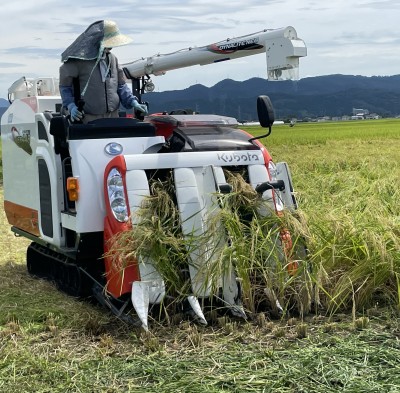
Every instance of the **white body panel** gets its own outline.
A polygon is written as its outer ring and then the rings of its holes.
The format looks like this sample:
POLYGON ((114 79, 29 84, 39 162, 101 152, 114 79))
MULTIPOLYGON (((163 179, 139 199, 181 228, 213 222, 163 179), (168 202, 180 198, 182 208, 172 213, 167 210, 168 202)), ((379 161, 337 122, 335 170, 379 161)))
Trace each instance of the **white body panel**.
POLYGON ((241 165, 249 165, 264 164, 264 158, 261 151, 257 150, 243 150, 239 151, 225 151, 217 152, 213 151, 201 152, 189 152, 179 153, 157 154, 135 155, 129 155, 125 156, 127 170, 136 169, 173 168, 179 168, 190 167, 190 168, 207 166, 208 165, 218 166, 241 165))
POLYGON ((49 121, 40 113, 46 111, 55 111, 56 105, 61 103, 60 97, 28 97, 20 100, 16 100, 7 110, 1 118, 1 125, 3 168, 4 195, 6 200, 13 201, 22 205, 34 208, 38 206, 37 175, 37 171, 36 160, 34 152, 38 146, 53 147, 53 137, 48 134, 49 121), (25 136, 33 154, 28 153, 15 143, 16 136, 25 136), (46 129, 48 141, 39 140, 37 122, 42 122, 46 129))
POLYGON ((279 192, 280 198, 282 202, 285 207, 291 210, 297 210, 297 203, 294 191, 293 186, 291 175, 287 162, 281 162, 276 164, 276 176, 278 180, 283 180, 285 184, 285 189, 279 192))
POLYGON ((43 115, 43 111, 55 111, 56 105, 60 103, 60 97, 27 97, 20 100, 16 100, 8 109, 2 118, 2 154, 3 168, 4 200, 17 206, 32 210, 32 228, 24 228, 33 232, 38 230, 41 237, 46 240, 60 247, 63 243, 60 222, 60 212, 63 208, 63 202, 60 160, 54 153, 53 137, 49 133, 49 120, 43 115), (50 238, 44 235, 41 221, 38 164, 39 160, 43 160, 46 164, 49 174, 49 178, 52 191, 51 195, 52 215, 53 219, 52 226, 52 237, 50 238), (33 222, 34 212, 38 212, 38 223, 33 222))
POLYGON ((214 196, 216 192, 216 184, 211 167, 204 167, 202 168, 177 168, 174 170, 175 190, 182 228, 183 235, 189 240, 196 241, 196 244, 188 244, 188 250, 190 254, 189 269, 191 280, 192 289, 195 296, 205 297, 210 295, 211 288, 211 283, 207 281, 207 276, 205 275, 204 266, 212 263, 213 244, 209 240, 205 242, 207 230, 207 219, 212 212, 217 207, 217 203, 214 196), (198 239, 203 239, 203 241, 198 242, 198 239))
MULTIPOLYGON (((43 115, 44 111, 55 112, 57 105, 62 104, 59 96, 33 96, 15 100, 2 117, 1 127, 4 194, 5 201, 38 213, 38 223, 33 223, 32 233, 37 229, 42 239, 56 246, 63 246, 64 241, 62 227, 72 230, 79 233, 103 231, 105 212, 103 190, 103 179, 105 167, 113 157, 105 152, 106 145, 112 142, 119 143, 123 148, 123 154, 143 156, 144 151, 150 152, 158 150, 165 141, 164 137, 119 138, 80 140, 70 140, 69 145, 73 174, 80 179, 80 197, 76 204, 76 215, 70 215, 62 212, 64 208, 64 199, 62 185, 61 157, 55 154, 53 136, 49 134, 50 120, 43 115), (43 160, 46 164, 49 175, 51 194, 52 237, 48 237, 43 233, 41 224, 38 160, 43 160), (39 132, 39 123, 41 128, 39 132)), ((17 93, 22 95, 24 85, 21 80, 15 88, 17 93)), ((32 84, 26 85, 32 90, 32 84)))
POLYGON ((76 203, 76 209, 77 213, 75 223, 75 231, 81 233, 102 231, 104 227, 105 208, 103 191, 104 187, 104 169, 113 156, 108 155, 105 151, 106 145, 112 142, 119 143, 123 148, 123 154, 132 154, 141 157, 145 156, 142 153, 154 145, 158 145, 164 141, 164 137, 140 137, 138 138, 93 139, 87 140, 73 140, 69 141, 70 153, 72 160, 72 167, 74 176, 79 178, 80 190, 80 195, 79 199, 76 203))
MULTIPOLYGON (((20 100, 14 103, 5 113, 2 118, 1 130, 2 146, 3 179, 4 189, 4 199, 8 201, 37 210, 39 202, 38 179, 36 160, 34 155, 30 154, 16 143, 16 138, 21 137, 26 137, 27 145, 34 151, 37 145, 37 138, 35 120, 35 110, 25 101, 20 100)), ((36 103, 36 97, 31 99, 36 103)))

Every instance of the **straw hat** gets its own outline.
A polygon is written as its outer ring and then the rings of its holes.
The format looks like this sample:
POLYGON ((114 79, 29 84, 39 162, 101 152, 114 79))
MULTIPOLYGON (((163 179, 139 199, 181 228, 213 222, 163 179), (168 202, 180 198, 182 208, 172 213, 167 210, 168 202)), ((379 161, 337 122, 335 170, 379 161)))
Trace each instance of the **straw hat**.
POLYGON ((110 48, 124 45, 128 44, 132 42, 131 38, 123 34, 121 34, 115 22, 110 20, 104 20, 104 36, 102 42, 102 48, 110 48))

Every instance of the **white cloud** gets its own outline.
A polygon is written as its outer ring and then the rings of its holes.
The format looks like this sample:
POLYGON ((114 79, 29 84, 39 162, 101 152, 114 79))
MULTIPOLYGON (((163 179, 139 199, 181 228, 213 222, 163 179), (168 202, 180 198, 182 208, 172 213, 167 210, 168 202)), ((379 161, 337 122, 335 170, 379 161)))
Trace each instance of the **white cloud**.
MULTIPOLYGON (((138 0, 118 0, 111 2, 96 0, 70 0, 66 3, 56 0, 37 0, 30 2, 23 0, 13 0, 2 5, 0 17, 1 40, 0 45, 0 97, 6 97, 8 87, 21 76, 57 76, 62 51, 92 22, 102 19, 111 19, 117 22, 122 32, 135 38, 132 45, 113 49, 122 64, 158 53, 169 53, 183 48, 206 45, 231 37, 237 37, 269 28, 293 26, 308 48, 308 56, 300 60, 300 77, 330 74, 385 75, 398 74, 400 26, 397 19, 400 0, 337 0, 329 2, 310 0, 229 0, 153 0, 150 6, 138 0)), ((153 78, 157 91, 180 89, 198 83, 210 86, 225 78, 244 80, 255 76, 266 77, 266 67, 265 54, 203 67, 198 66, 170 72, 163 76, 153 78)))

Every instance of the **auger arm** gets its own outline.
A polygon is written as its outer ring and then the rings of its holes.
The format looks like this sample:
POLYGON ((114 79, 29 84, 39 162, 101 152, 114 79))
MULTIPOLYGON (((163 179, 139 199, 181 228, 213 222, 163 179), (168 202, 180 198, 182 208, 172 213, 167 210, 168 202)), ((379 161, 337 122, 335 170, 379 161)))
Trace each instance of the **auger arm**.
POLYGON ((142 81, 142 92, 154 90, 154 86, 151 82, 149 75, 162 75, 171 70, 197 65, 205 65, 257 54, 266 52, 268 80, 297 80, 299 76, 299 58, 307 55, 307 50, 304 41, 297 37, 297 32, 293 27, 289 26, 284 28, 265 30, 255 33, 235 38, 229 38, 223 41, 200 47, 191 47, 167 54, 158 54, 122 65, 125 74, 128 79, 142 81))

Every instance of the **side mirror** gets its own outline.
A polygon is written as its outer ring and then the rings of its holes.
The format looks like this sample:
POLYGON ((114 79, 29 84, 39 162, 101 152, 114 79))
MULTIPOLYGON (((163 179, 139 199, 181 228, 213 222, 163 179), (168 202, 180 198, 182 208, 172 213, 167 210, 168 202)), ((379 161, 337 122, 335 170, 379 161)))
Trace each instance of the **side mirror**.
POLYGON ((270 129, 274 122, 275 118, 274 110, 270 99, 268 96, 262 95, 264 96, 259 96, 257 99, 257 112, 259 121, 261 126, 265 128, 269 128, 270 129))
POLYGON ((249 142, 253 142, 255 140, 262 138, 267 137, 271 134, 272 128, 275 118, 274 110, 270 98, 264 95, 257 98, 257 112, 259 121, 261 126, 265 128, 268 128, 268 132, 264 135, 254 137, 249 139, 249 142))

